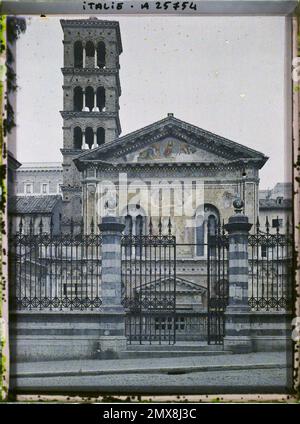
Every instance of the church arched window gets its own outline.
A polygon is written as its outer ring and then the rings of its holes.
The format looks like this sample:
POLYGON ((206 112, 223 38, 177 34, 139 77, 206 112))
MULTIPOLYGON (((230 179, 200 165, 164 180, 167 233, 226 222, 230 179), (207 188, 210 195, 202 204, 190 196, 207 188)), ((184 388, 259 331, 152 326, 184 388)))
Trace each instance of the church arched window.
POLYGON ((124 218, 124 222, 125 226, 124 233, 127 234, 131 234, 135 236, 142 235, 146 234, 145 233, 146 225, 146 217, 143 208, 140 207, 140 205, 129 205, 126 209, 126 215, 124 216, 124 212, 124 209, 122 214, 120 215, 125 217, 124 218))
POLYGON ((125 217, 125 226, 124 233, 125 235, 129 235, 132 234, 132 216, 128 214, 125 217))
POLYGON ((105 143, 105 129, 103 127, 99 127, 98 129, 97 127, 97 145, 99 146, 105 143))
POLYGON ((97 92, 97 107, 99 108, 100 112, 104 110, 105 108, 105 102, 106 100, 105 95, 105 91, 104 87, 98 87, 97 92))
POLYGON ((85 49, 87 58, 88 57, 94 57, 95 53, 95 48, 93 42, 89 41, 86 44, 85 49))
POLYGON ((82 68, 83 66, 83 49, 82 42, 80 41, 76 41, 74 44, 74 67, 77 68, 82 68))
POLYGON ((213 214, 212 214, 208 216, 208 221, 207 219, 208 225, 208 234, 214 236, 212 235, 216 235, 217 229, 217 217, 213 214))
POLYGON ((94 140, 94 133, 92 128, 91 127, 87 127, 85 131, 85 143, 88 145, 89 149, 92 149, 94 140))
POLYGON ((94 105, 94 91, 92 87, 88 86, 85 90, 86 101, 86 105, 90 110, 91 111, 93 109, 94 105))
POLYGON ((196 256, 204 256, 206 248, 208 241, 208 234, 211 236, 215 235, 217 231, 217 227, 219 223, 220 218, 218 209, 212 205, 206 203, 203 208, 203 206, 196 211, 195 218, 195 230, 196 256))
POLYGON ((73 131, 73 144, 75 149, 82 149, 82 131, 80 127, 75 127, 73 131))
POLYGON ((203 256, 204 254, 205 233, 205 226, 204 217, 201 213, 200 215, 196 216, 196 255, 199 256, 203 256))
POLYGON ((97 48, 97 66, 101 69, 105 68, 106 60, 105 55, 106 57, 106 52, 105 43, 101 41, 101 42, 98 43, 97 48))
POLYGON ((83 105, 83 92, 81 87, 76 87, 74 88, 73 101, 74 111, 82 111, 83 105))
POLYGON ((137 215, 135 221, 135 227, 136 227, 135 231, 136 235, 143 235, 144 233, 144 217, 141 215, 137 215))

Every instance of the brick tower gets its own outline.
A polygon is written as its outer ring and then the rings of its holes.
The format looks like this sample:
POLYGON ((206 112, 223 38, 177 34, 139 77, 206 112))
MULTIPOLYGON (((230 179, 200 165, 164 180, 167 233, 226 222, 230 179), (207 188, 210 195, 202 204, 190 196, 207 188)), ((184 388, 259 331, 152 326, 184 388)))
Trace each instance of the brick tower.
POLYGON ((119 98, 121 94, 119 75, 119 56, 122 51, 119 23, 115 21, 99 20, 95 18, 81 20, 60 20, 64 35, 64 66, 62 70, 64 79, 63 88, 63 110, 61 114, 63 121, 63 146, 61 150, 63 157, 63 184, 62 188, 63 200, 63 211, 62 226, 64 231, 68 231, 72 217, 76 228, 81 221, 82 215, 82 191, 79 173, 72 160, 86 149, 93 149, 118 137, 121 132, 119 117, 119 98))

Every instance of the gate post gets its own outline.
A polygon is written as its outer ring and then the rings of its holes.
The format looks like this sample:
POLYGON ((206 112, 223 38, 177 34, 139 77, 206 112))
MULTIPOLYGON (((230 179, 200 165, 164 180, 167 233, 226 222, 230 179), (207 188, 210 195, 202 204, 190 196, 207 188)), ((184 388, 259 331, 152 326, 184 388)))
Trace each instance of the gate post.
POLYGON ((125 321, 125 312, 122 304, 121 291, 121 268, 122 264, 121 251, 121 238, 122 232, 125 227, 116 216, 104 216, 99 226, 102 236, 102 253, 101 288, 102 306, 104 325, 103 333, 100 338, 99 345, 101 353, 106 352, 110 352, 116 355, 122 350, 126 350, 125 321))
POLYGON ((248 221, 248 217, 242 213, 244 202, 238 198, 233 203, 235 214, 229 218, 228 223, 224 226, 229 235, 229 261, 228 266, 229 286, 228 305, 225 312, 225 330, 224 347, 236 353, 244 353, 252 351, 252 345, 250 331, 250 308, 248 304, 248 235, 252 225, 248 221))

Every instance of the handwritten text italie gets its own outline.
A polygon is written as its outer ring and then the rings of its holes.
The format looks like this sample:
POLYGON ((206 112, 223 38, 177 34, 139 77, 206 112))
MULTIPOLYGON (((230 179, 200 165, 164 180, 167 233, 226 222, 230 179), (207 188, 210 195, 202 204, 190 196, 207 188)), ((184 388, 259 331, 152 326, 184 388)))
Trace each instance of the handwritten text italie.
POLYGON ((195 2, 185 1, 167 1, 145 2, 133 2, 128 5, 128 3, 111 1, 99 2, 95 2, 83 1, 83 10, 102 10, 111 11, 115 10, 119 11, 124 10, 125 6, 135 10, 148 11, 160 10, 171 11, 184 11, 186 10, 197 11, 197 5, 195 2))

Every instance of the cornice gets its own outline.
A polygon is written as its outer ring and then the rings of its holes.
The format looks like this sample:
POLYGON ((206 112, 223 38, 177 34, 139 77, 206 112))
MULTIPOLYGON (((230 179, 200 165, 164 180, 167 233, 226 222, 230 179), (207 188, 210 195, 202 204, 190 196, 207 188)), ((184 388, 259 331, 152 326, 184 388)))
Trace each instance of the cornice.
POLYGON ((108 28, 115 29, 117 34, 118 50, 119 54, 121 54, 123 50, 120 31, 119 22, 115 21, 102 20, 95 18, 91 18, 89 19, 77 19, 71 20, 61 19, 60 22, 63 29, 68 28, 95 28, 104 29, 108 28))
POLYGON ((46 168, 46 167, 42 169, 25 169, 27 170, 22 169, 18 169, 17 172, 18 174, 23 173, 35 173, 44 172, 42 173, 49 172, 53 172, 57 173, 58 172, 62 173, 63 171, 63 169, 61 168, 46 168))
POLYGON ((90 74, 105 75, 109 75, 113 74, 114 75, 119 74, 119 72, 120 66, 117 68, 107 68, 103 69, 99 68, 91 68, 85 67, 85 68, 65 67, 61 68, 63 75, 77 74, 80 75, 90 74))
MULTIPOLYGON (((87 77, 92 75, 103 76, 115 76, 117 80, 117 92, 120 97, 122 93, 119 75, 119 71, 120 67, 119 65, 118 68, 107 68, 103 69, 97 68, 81 68, 65 67, 61 68, 62 74, 65 76, 74 75, 83 76, 87 76, 87 77)), ((67 85, 63 85, 63 88, 68 86, 67 85)))
POLYGON ((71 187, 62 185, 61 188, 62 191, 65 192, 75 192, 82 191, 82 185, 80 186, 73 186, 71 187))
MULTIPOLYGON (((75 156, 73 157, 79 156, 82 152, 82 150, 81 149, 65 148, 61 148, 60 150, 63 155, 66 156, 75 156)), ((62 164, 62 166, 67 166, 64 164, 62 164)))
POLYGON ((60 113, 63 119, 68 120, 74 118, 110 118, 115 119, 117 124, 118 132, 121 133, 121 126, 118 112, 94 112, 90 111, 86 112, 82 111, 60 111, 60 113))
MULTIPOLYGON (((189 171, 202 169, 203 170, 218 170, 235 171, 244 169, 245 163, 243 159, 233 161, 213 162, 153 162, 143 163, 139 162, 135 163, 111 163, 99 160, 86 160, 78 158, 75 158, 75 163, 80 170, 82 171, 86 169, 99 169, 104 170, 107 172, 112 172, 117 169, 128 170, 135 170, 138 174, 142 170, 153 172, 154 170, 166 172, 166 173, 180 169, 191 170, 189 171)), ((249 162, 248 158, 246 162, 249 162)))

